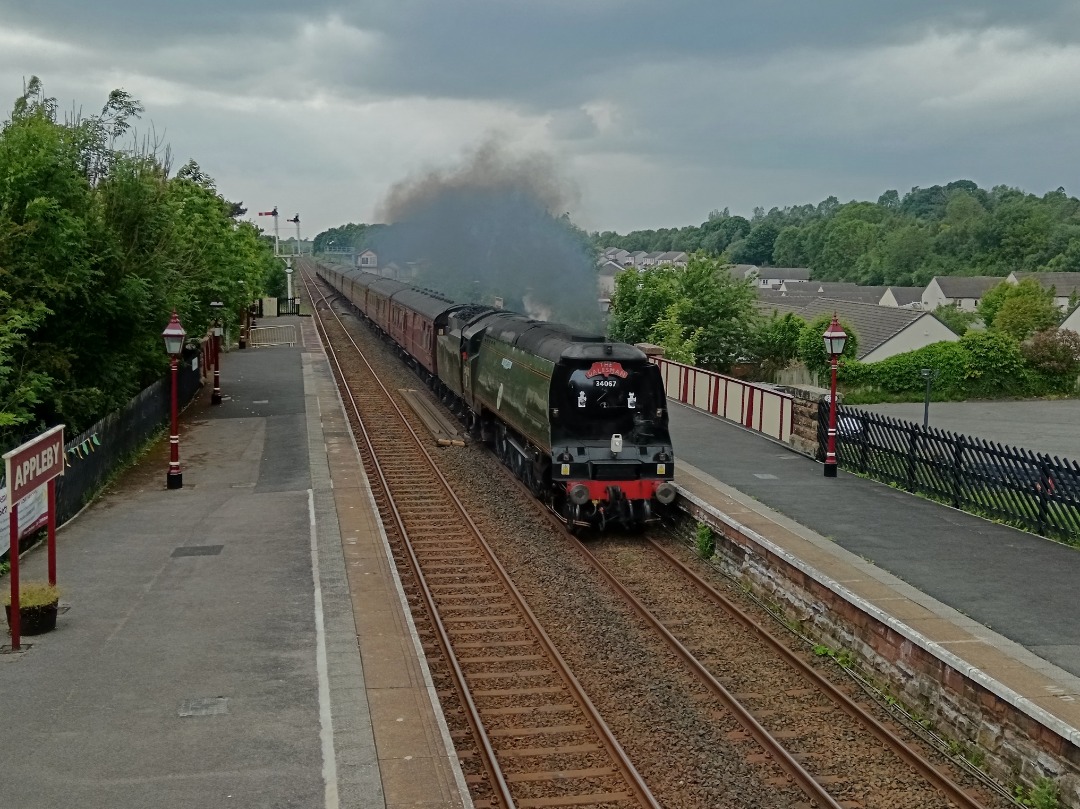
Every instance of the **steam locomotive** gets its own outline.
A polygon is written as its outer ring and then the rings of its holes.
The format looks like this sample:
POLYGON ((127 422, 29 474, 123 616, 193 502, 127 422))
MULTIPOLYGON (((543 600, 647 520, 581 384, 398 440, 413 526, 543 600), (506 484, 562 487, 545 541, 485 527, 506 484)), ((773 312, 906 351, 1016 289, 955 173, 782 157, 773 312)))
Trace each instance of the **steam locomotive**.
POLYGON ((392 341, 415 370, 524 483, 561 518, 570 530, 641 526, 657 518, 658 507, 674 502, 674 456, 668 429, 666 398, 659 370, 640 349, 573 328, 482 305, 456 303, 445 296, 358 269, 319 266, 318 275, 341 293, 365 319, 392 341))

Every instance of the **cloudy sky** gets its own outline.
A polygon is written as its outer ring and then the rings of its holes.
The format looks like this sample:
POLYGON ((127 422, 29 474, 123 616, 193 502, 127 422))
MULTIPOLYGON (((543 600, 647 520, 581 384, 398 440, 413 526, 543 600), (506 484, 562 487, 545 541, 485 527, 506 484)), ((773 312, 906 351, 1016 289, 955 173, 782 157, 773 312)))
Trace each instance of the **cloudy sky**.
POLYGON ((883 191, 969 178, 985 186, 1009 184, 1040 194, 1061 186, 1080 193, 1080 4, 1066 0, 908 0, 891 4, 864 0, 393 0, 328 1, 176 0, 0 0, 0 117, 6 117, 25 77, 37 74, 62 107, 96 111, 113 88, 123 87, 147 107, 140 128, 171 144, 175 167, 193 157, 215 178, 222 193, 256 211, 278 206, 285 216, 300 212, 304 237, 349 221, 374 221, 391 186, 429 169, 452 166, 480 143, 496 137, 513 152, 549 154, 571 192, 567 206, 575 221, 593 231, 699 224, 712 209, 728 206, 734 212, 839 198, 875 199, 883 191))

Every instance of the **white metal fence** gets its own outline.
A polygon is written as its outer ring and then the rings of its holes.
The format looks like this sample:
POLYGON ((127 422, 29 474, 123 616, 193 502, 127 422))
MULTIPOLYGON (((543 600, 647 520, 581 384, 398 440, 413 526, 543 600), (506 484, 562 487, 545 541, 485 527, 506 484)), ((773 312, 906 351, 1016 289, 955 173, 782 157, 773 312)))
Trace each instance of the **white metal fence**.
POLYGON ((249 329, 248 344, 252 347, 261 347, 279 345, 296 345, 296 325, 282 325, 280 326, 256 327, 249 329))
POLYGON ((683 403, 735 422, 787 443, 792 432, 793 412, 793 397, 764 386, 654 356, 653 360, 660 368, 667 396, 683 403))

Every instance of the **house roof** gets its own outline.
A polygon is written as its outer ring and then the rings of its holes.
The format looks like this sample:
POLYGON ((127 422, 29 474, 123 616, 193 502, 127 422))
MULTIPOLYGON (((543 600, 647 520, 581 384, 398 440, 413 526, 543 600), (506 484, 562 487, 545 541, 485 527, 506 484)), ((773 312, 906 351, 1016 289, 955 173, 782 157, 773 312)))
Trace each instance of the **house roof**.
POLYGON ((810 277, 810 268, 779 267, 758 267, 758 278, 799 281, 808 281, 810 277))
POLYGON ((886 290, 891 290, 893 297, 899 306, 903 306, 915 303, 920 302, 924 288, 922 287, 912 287, 890 286, 886 290))
POLYGON ((791 303, 783 302, 779 299, 759 299, 752 304, 758 312, 766 316, 769 316, 774 313, 782 316, 789 313, 795 314, 801 317, 805 317, 799 306, 808 301, 804 300, 791 303))
POLYGON ((856 333, 859 341, 857 359, 861 359, 875 350, 920 319, 926 317, 934 317, 929 313, 916 310, 886 307, 861 302, 834 300, 822 298, 810 302, 802 309, 804 318, 810 320, 824 313, 835 313, 843 320, 849 322, 856 333))
POLYGON ((658 260, 663 261, 673 261, 687 258, 687 253, 680 251, 671 251, 662 253, 658 256, 658 260))
POLYGON ((785 282, 783 289, 786 294, 791 295, 822 297, 843 300, 859 301, 869 303, 878 304, 887 287, 875 286, 863 286, 850 282, 823 282, 811 281, 809 282, 794 282, 789 285, 785 282))
POLYGON ((988 290, 1004 281, 1004 277, 992 276, 935 276, 934 279, 944 295, 950 299, 969 298, 981 298, 988 290))
POLYGON ((1055 288, 1055 296, 1066 297, 1080 293, 1080 272, 1018 272, 1014 274, 1019 281, 1028 278, 1033 278, 1045 289, 1055 288))

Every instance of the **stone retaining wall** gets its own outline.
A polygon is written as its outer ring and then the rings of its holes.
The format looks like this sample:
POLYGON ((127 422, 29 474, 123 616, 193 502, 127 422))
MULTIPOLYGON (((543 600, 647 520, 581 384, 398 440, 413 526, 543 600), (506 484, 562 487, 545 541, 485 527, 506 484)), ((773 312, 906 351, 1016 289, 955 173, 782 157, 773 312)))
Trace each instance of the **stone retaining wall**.
POLYGON ((828 390, 809 386, 784 386, 777 389, 782 392, 793 396, 793 413, 792 430, 789 442, 794 449, 803 454, 818 458, 819 448, 817 433, 817 423, 819 402, 828 395, 828 390))

